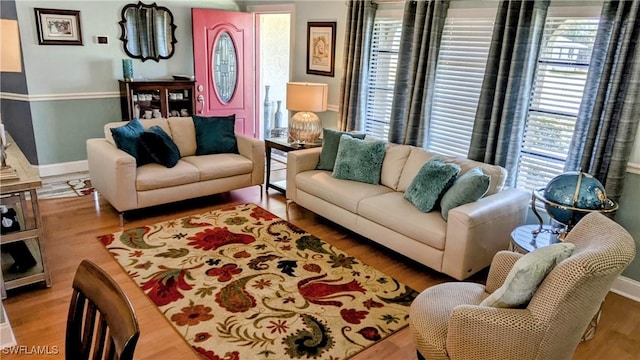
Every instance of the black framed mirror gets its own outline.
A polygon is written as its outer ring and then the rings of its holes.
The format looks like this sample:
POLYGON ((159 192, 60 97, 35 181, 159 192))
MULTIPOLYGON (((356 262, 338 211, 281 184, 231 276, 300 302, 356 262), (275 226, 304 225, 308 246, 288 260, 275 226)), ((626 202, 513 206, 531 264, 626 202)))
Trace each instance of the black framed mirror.
POLYGON ((169 59, 174 53, 176 40, 175 35, 176 26, 174 23, 173 16, 169 9, 165 7, 159 6, 155 3, 148 5, 139 2, 136 4, 131 4, 127 5, 122 9, 120 25, 122 30, 122 34, 120 38, 123 42, 123 47, 126 54, 132 58, 136 58, 144 61, 151 59, 157 62, 161 59, 169 59))

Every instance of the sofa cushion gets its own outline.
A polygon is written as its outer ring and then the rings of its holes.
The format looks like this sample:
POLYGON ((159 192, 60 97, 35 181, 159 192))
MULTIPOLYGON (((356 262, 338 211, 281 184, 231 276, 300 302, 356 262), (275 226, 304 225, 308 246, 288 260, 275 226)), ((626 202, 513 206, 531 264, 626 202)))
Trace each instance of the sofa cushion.
POLYGON ((136 179, 136 191, 145 191, 192 183, 200 181, 200 171, 194 166, 184 161, 180 160, 173 168, 167 168, 159 164, 151 163, 138 168, 136 179))
POLYGON ((480 162, 461 157, 443 157, 444 160, 459 165, 461 169, 460 174, 462 175, 468 171, 476 167, 482 168, 483 173, 491 177, 489 188, 486 194, 488 196, 496 193, 502 190, 506 181, 507 171, 503 167, 480 162))
POLYGON ((530 301, 539 285, 547 275, 556 265, 570 256, 574 252, 575 244, 566 242, 554 244, 536 249, 517 260, 507 275, 502 286, 496 290, 480 303, 481 306, 488 306, 502 308, 511 308, 525 306, 530 301))
POLYGON ((340 142, 332 176, 337 179, 350 180, 371 184, 379 185, 382 164, 385 154, 385 146, 384 142, 378 141, 367 141, 353 138, 347 134, 340 137, 340 142))
POLYGON ((383 161, 381 173, 380 183, 397 191, 398 188, 400 176, 410 153, 412 147, 408 145, 402 145, 390 143, 386 143, 386 147, 385 156, 383 161))
POLYGON ((115 144, 119 149, 124 151, 135 158, 137 167, 152 162, 151 158, 144 147, 140 138, 141 134, 145 131, 144 128, 138 119, 134 118, 122 126, 111 128, 110 131, 113 137, 115 144))
POLYGON ((238 153, 237 142, 235 135, 235 114, 224 117, 210 117, 192 116, 196 134, 196 155, 202 155, 224 153, 238 153))
POLYGON ((416 206, 416 208, 423 212, 429 212, 437 205, 438 201, 442 195, 454 182, 460 170, 458 165, 450 163, 446 163, 438 158, 433 158, 424 164, 405 193, 404 198, 408 200, 416 206))
POLYGON ((354 133, 350 133, 324 128, 323 133, 322 148, 319 161, 315 169, 333 171, 337 155, 341 135, 345 134, 354 138, 360 139, 364 139, 365 134, 354 133))
POLYGON ((438 212, 433 212, 425 213, 421 212, 407 200, 403 198, 403 193, 399 192, 391 192, 369 197, 361 200, 358 206, 358 215, 408 237, 437 249, 442 250, 444 249, 447 225, 438 212))
POLYGON ((490 185, 490 177, 484 174, 481 167, 476 167, 459 176, 450 188, 444 194, 440 202, 441 214, 444 220, 448 219, 449 210, 462 205, 476 201, 486 194, 490 185))
POLYGON ((252 161, 238 154, 225 153, 223 154, 215 154, 194 156, 190 156, 183 158, 183 161, 190 163, 200 171, 200 181, 203 181, 227 177, 244 174, 250 174, 253 169, 253 165, 252 161))
POLYGON ((153 160, 155 162, 170 168, 175 166, 180 158, 180 152, 176 145, 168 134, 159 126, 153 126, 142 133, 139 137, 144 148, 153 160))
POLYGON ((197 146, 196 141, 196 135, 194 123, 192 117, 171 117, 167 119, 171 132, 172 138, 179 150, 181 157, 183 157, 195 155, 197 146))
POLYGON ((353 181, 337 179, 331 176, 331 172, 320 170, 312 170, 300 173, 296 175, 296 180, 297 189, 305 192, 317 197, 351 212, 356 213, 360 201, 368 197, 393 191, 383 185, 374 185, 353 181))

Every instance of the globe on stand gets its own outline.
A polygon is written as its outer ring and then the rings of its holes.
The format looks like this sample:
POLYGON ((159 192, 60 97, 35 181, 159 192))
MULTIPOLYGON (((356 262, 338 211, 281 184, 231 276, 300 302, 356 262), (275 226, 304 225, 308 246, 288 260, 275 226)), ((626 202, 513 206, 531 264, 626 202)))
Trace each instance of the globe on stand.
POLYGON ((616 211, 618 207, 617 203, 607 198, 604 187, 600 182, 591 175, 583 172, 567 172, 555 177, 549 182, 545 188, 534 189, 532 197, 532 210, 540 223, 539 232, 543 227, 543 222, 541 217, 536 210, 535 201, 539 200, 543 202, 549 217, 565 227, 559 231, 558 239, 563 239, 566 234, 587 214, 591 212, 612 213, 616 211))

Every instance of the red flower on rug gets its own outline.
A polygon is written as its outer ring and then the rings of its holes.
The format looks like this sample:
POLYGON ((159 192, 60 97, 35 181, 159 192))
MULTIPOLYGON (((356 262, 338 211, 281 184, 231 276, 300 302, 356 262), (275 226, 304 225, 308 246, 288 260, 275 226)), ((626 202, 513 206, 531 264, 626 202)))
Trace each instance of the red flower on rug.
POLYGON ((184 296, 179 290, 187 291, 192 289, 192 286, 185 281, 185 277, 188 276, 188 271, 184 269, 174 269, 168 268, 162 265, 157 266, 162 270, 151 275, 151 279, 141 284, 140 286, 142 290, 150 290, 146 293, 157 306, 162 306, 183 298, 184 296))
POLYGON ((305 299, 311 303, 319 305, 328 305, 342 307, 343 303, 339 301, 327 300, 339 297, 347 297, 351 299, 355 299, 354 294, 347 294, 350 292, 357 292, 366 293, 366 291, 355 279, 347 283, 335 284, 343 279, 343 278, 319 281, 323 278, 327 276, 327 274, 323 274, 318 276, 313 277, 302 280, 298 284, 298 288, 299 292, 305 299))
POLYGON ((365 319, 369 312, 365 311, 358 311, 355 309, 341 309, 340 314, 345 321, 352 324, 360 324, 361 320, 365 319))
POLYGON ((226 355, 222 358, 217 355, 212 351, 209 351, 200 347, 195 347, 196 346, 193 347, 200 356, 202 359, 211 360, 238 360, 240 359, 238 351, 228 352, 224 354, 226 355))
POLYGON ((263 220, 269 221, 277 218, 278 217, 271 213, 266 210, 259 207, 256 207, 251 211, 250 216, 258 220, 261 219, 265 219, 263 220))
POLYGON ((201 305, 194 305, 182 308, 180 313, 177 313, 171 316, 171 320, 175 322, 179 326, 193 326, 197 325, 202 321, 207 321, 215 317, 210 313, 212 310, 212 308, 207 306, 201 305))
POLYGON ((238 234, 230 232, 227 227, 216 227, 212 229, 206 229, 202 232, 197 232, 194 236, 186 238, 191 241, 187 244, 197 249, 208 250, 217 250, 219 247, 230 244, 248 244, 253 242, 256 240, 253 236, 245 234, 238 234))
POLYGON ((377 341, 381 339, 381 335, 379 333, 378 329, 374 327, 366 327, 362 329, 357 332, 364 337, 366 339, 372 341, 377 341))
POLYGON ((241 273, 243 271, 235 264, 226 264, 219 268, 212 268, 206 271, 206 274, 213 277, 218 277, 218 281, 223 282, 230 281, 233 275, 241 273))

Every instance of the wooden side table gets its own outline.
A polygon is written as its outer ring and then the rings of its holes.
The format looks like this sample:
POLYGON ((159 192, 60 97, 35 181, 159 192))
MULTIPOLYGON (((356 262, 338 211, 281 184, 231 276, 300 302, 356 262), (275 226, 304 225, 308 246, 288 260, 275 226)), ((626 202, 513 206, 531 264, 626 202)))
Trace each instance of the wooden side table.
POLYGON ((269 187, 282 193, 286 193, 286 180, 279 181, 274 183, 270 183, 271 167, 272 149, 276 149, 281 151, 286 152, 308 148, 318 147, 322 145, 322 143, 306 144, 302 144, 290 143, 287 138, 269 138, 265 139, 266 165, 265 190, 268 191, 269 187))
MULTIPOLYGON (((0 243, 4 245, 17 242, 24 242, 27 246, 36 260, 36 265, 23 272, 18 273, 9 271, 11 264, 6 264, 3 260, 0 282, 0 293, 5 299, 7 290, 38 282, 44 282, 48 288, 51 284, 43 241, 44 233, 41 220, 37 193, 37 189, 42 187, 42 183, 37 171, 28 161, 7 132, 7 140, 10 145, 7 149, 7 164, 16 170, 18 179, 0 181, 0 203, 15 207, 20 223, 20 230, 4 234, 0 238, 0 243)), ((3 253, 2 259, 6 258, 3 253)))

